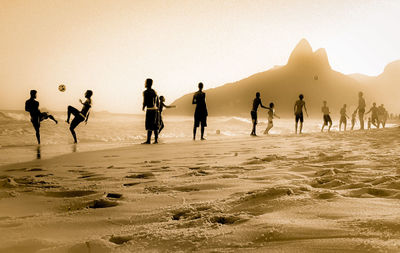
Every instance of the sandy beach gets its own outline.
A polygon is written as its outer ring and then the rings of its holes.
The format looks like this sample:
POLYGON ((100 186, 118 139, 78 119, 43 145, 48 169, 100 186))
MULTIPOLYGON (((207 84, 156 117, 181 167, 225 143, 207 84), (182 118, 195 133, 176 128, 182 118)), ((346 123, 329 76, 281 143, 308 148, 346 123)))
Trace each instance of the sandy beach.
POLYGON ((47 159, 2 166, 0 170, 0 252, 186 252, 190 251, 209 252, 398 252, 400 248, 400 127, 386 129, 293 135, 228 138, 224 140, 190 141, 179 143, 163 143, 159 145, 134 145, 116 149, 68 154, 47 159))

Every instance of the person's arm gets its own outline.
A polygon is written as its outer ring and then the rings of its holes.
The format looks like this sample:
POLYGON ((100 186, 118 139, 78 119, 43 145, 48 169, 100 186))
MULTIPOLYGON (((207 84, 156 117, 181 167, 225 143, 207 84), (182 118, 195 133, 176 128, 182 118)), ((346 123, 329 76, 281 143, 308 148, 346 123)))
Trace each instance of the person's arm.
POLYGON ((307 117, 309 116, 307 110, 305 102, 304 103, 304 107, 307 117))
POLYGON ((296 114, 296 109, 297 103, 295 103, 294 106, 294 114, 296 114))
POLYGON ((143 100, 142 111, 144 111, 146 106, 145 101, 145 97, 143 92, 143 100))
POLYGON ((176 108, 176 106, 174 105, 167 105, 163 103, 163 106, 166 108, 176 108))
POLYGON ((30 110, 28 106, 28 102, 26 100, 25 107, 25 111, 27 112, 31 111, 30 110))
POLYGON ((270 108, 263 105, 260 99, 260 104, 261 108, 267 109, 271 109, 270 108))
POLYGON ((364 114, 367 114, 371 112, 372 108, 367 112, 364 114))
POLYGON ((345 115, 349 120, 350 118, 346 113, 345 115))
POLYGON ((280 119, 280 115, 279 117, 274 111, 274 116, 280 119))
POLYGON ((193 95, 192 104, 196 104, 197 103, 196 98, 196 94, 193 95))

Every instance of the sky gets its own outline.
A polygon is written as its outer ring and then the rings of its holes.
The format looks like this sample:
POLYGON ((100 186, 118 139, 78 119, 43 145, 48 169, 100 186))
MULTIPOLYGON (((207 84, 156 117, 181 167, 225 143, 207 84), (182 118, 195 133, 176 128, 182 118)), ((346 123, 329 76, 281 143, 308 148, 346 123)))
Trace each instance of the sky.
POLYGON ((37 89, 41 108, 53 111, 66 110, 68 105, 79 106, 79 100, 87 89, 93 89, 93 110, 127 113, 141 113, 142 94, 145 78, 154 79, 154 89, 170 103, 184 94, 196 91, 198 82, 203 82, 206 89, 237 81, 253 74, 267 70, 276 65, 285 65, 291 52, 302 38, 307 38, 314 50, 325 47, 332 68, 345 74, 358 73, 369 75, 379 75, 387 64, 400 58, 400 35, 398 27, 400 23, 400 1, 395 0, 230 0, 22 0, 0 0, 0 109, 14 110, 22 109, 31 89, 37 89), (66 84, 66 92, 58 92, 59 84, 66 84))

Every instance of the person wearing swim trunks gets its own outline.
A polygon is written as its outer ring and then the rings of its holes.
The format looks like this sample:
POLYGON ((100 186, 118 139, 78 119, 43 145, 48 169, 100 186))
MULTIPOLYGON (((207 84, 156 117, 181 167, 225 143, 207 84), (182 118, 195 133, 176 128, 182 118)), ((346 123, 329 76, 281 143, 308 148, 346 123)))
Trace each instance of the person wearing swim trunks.
POLYGON ((347 105, 345 104, 344 104, 340 111, 340 116, 339 131, 341 131, 341 127, 343 123, 344 127, 344 131, 346 131, 347 122, 347 118, 349 118, 349 117, 346 113, 346 109, 347 105))
POLYGON ((77 139, 75 131, 75 129, 81 122, 85 121, 85 124, 87 124, 89 118, 90 112, 90 110, 92 106, 92 102, 91 98, 93 94, 92 90, 87 90, 85 93, 85 97, 86 99, 84 103, 80 98, 79 101, 83 106, 81 110, 81 111, 69 105, 67 109, 67 118, 66 122, 71 125, 70 126, 70 128, 69 128, 74 140, 74 143, 77 143, 77 139), (71 115, 75 116, 74 117, 74 118, 70 124, 70 119, 71 115))
POLYGON ((356 122, 357 111, 354 111, 352 115, 351 124, 352 122, 351 130, 353 130, 356 122))
POLYGON ((273 127, 273 118, 275 117, 280 118, 275 112, 274 105, 275 104, 271 102, 269 105, 268 110, 267 108, 268 112, 268 124, 266 130, 265 129, 264 134, 269 134, 269 132, 273 127))
POLYGON ((383 104, 381 104, 378 108, 378 125, 381 124, 383 128, 385 128, 386 122, 388 118, 388 113, 386 109, 385 109, 383 104))
POLYGON ((152 132, 154 132, 155 140, 154 139, 154 144, 158 143, 159 118, 159 108, 158 110, 159 103, 159 99, 156 92, 152 87, 153 81, 153 80, 149 78, 145 80, 145 85, 146 89, 143 93, 143 104, 142 108, 143 112, 146 108, 145 127, 147 131, 147 140, 143 143, 141 144, 150 144, 151 142, 151 138, 152 132))
POLYGON ((325 126, 329 124, 328 131, 329 133, 332 125, 332 121, 330 115, 329 107, 327 105, 327 101, 323 101, 323 105, 321 109, 321 111, 323 114, 323 120, 324 122, 322 127, 321 132, 323 132, 325 126))
POLYGON ((372 113, 371 114, 371 121, 372 125, 373 125, 377 128, 379 128, 378 111, 379 111, 377 106, 376 108, 376 103, 374 102, 372 107, 370 109, 366 114, 372 113))
POLYGON ((302 131, 304 119, 303 114, 303 107, 305 111, 307 116, 308 116, 308 114, 305 103, 303 94, 300 94, 299 96, 299 100, 297 100, 294 106, 294 112, 296 124, 295 125, 295 132, 297 135, 298 123, 300 120, 300 130, 299 132, 301 135, 302 131))
POLYGON ((253 101, 253 103, 251 113, 252 125, 253 123, 251 134, 249 135, 254 136, 256 136, 256 126, 258 122, 257 117, 257 112, 259 105, 261 108, 268 109, 268 107, 264 106, 261 101, 260 94, 260 92, 258 92, 256 93, 256 97, 253 101))
POLYGON ((197 128, 201 125, 201 140, 205 140, 204 135, 205 127, 207 127, 207 120, 208 112, 206 104, 206 95, 203 91, 203 87, 204 87, 203 83, 200 82, 198 85, 199 90, 193 95, 192 104, 196 105, 194 116, 193 141, 194 140, 195 140, 197 128))
POLYGON ((40 143, 40 122, 44 120, 49 118, 51 119, 57 124, 58 122, 54 117, 47 112, 40 112, 39 107, 39 103, 36 99, 37 95, 37 91, 35 90, 31 90, 30 93, 30 99, 28 99, 25 103, 25 111, 29 112, 31 117, 31 122, 35 130, 37 141, 39 145, 40 143))
POLYGON ((165 104, 165 100, 164 96, 160 96, 159 115, 159 127, 158 134, 160 134, 164 127, 164 124, 162 118, 162 112, 164 107, 167 108, 174 108, 177 106, 171 105, 167 105, 165 104))
POLYGON ((363 97, 363 92, 359 92, 358 97, 359 95, 358 106, 355 111, 358 111, 359 118, 360 124, 360 130, 364 130, 364 116, 366 105, 365 99, 363 97))

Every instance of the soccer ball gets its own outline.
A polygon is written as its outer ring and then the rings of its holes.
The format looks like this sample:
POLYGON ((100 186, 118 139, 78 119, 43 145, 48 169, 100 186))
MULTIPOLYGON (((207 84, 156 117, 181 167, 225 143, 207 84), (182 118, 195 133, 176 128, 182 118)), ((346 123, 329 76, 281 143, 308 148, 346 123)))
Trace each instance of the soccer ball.
POLYGON ((316 76, 315 74, 314 79, 316 82, 319 78, 319 76, 317 75, 316 76))
POLYGON ((58 91, 64 92, 66 90, 66 86, 64 84, 60 84, 62 85, 59 85, 58 89, 60 90, 58 91))

